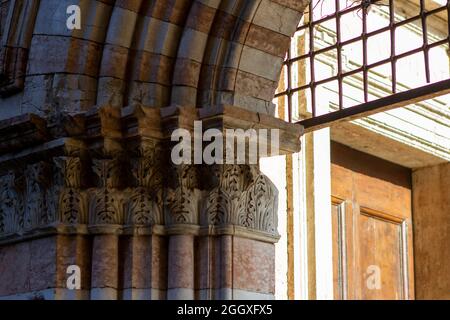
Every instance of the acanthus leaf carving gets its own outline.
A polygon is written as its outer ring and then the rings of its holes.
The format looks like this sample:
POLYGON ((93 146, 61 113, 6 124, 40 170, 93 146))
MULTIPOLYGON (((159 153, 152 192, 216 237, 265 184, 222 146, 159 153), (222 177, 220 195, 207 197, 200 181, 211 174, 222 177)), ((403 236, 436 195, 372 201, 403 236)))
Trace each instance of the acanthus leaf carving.
POLYGON ((115 158, 113 159, 94 159, 92 169, 99 179, 99 186, 88 190, 89 196, 89 222, 95 225, 98 224, 121 224, 123 211, 123 199, 124 193, 119 191, 118 188, 120 184, 122 163, 120 158, 115 158))
POLYGON ((45 162, 39 162, 34 164, 28 165, 25 171, 26 190, 25 195, 25 200, 26 202, 24 214, 24 229, 29 230, 37 227, 44 226, 54 221, 54 212, 48 210, 47 195, 47 191, 51 181, 51 174, 50 165, 45 162))
POLYGON ((199 187, 196 166, 192 165, 183 164, 181 165, 172 167, 171 171, 172 175, 169 179, 169 184, 166 193, 165 203, 166 215, 166 220, 168 224, 194 224, 198 223, 198 216, 199 204, 201 197, 201 192, 198 187, 199 187))
POLYGON ((83 171, 81 158, 76 157, 59 157, 54 158, 55 168, 53 188, 53 206, 58 215, 58 220, 63 223, 68 224, 86 223, 87 219, 86 196, 82 189, 82 173, 83 171))
POLYGON ((136 182, 136 186, 131 189, 129 198, 126 209, 126 222, 131 225, 152 225, 156 224, 161 225, 164 223, 162 194, 164 173, 162 157, 163 151, 159 142, 155 140, 145 140, 138 148, 138 157, 132 161, 132 172, 136 182))
POLYGON ((12 170, 6 174, 0 177, 0 234, 6 234, 19 233, 23 227, 23 211, 24 209, 23 198, 16 175, 12 170))
POLYGON ((238 165, 220 165, 214 169, 218 178, 216 185, 209 193, 204 206, 203 222, 212 225, 225 225, 229 224, 236 225, 251 229, 263 231, 272 234, 277 234, 277 192, 276 188, 270 180, 260 172, 258 166, 238 165))

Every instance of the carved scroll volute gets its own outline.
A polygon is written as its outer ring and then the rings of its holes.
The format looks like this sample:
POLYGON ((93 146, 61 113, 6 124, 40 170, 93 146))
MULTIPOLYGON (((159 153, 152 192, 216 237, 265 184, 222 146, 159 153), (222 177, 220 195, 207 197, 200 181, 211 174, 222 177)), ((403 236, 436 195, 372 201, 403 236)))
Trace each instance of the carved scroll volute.
POLYGON ((93 160, 92 168, 98 179, 98 188, 93 188, 88 190, 90 198, 89 203, 89 222, 94 225, 111 224, 121 224, 123 219, 123 193, 118 188, 120 187, 123 173, 122 168, 122 161, 118 158, 97 160, 93 160))
POLYGON ((51 169, 49 164, 44 162, 40 162, 28 166, 25 171, 26 188, 25 197, 26 202, 24 216, 24 228, 27 230, 36 228, 54 222, 53 212, 48 210, 47 199, 47 190, 50 184, 51 178, 51 169))
POLYGON ((0 235, 6 235, 20 232, 23 226, 23 200, 20 183, 19 184, 14 172, 11 171, 0 177, 0 235))
POLYGON ((30 45, 40 0, 10 0, 8 1, 3 1, 4 18, 2 22, 1 46, 0 57, 0 95, 7 96, 15 93, 23 89, 30 45))
POLYGON ((82 173, 83 171, 81 159, 76 157, 59 157, 54 159, 55 166, 55 170, 53 186, 53 195, 52 199, 54 199, 53 207, 57 215, 60 222, 67 224, 82 224, 87 223, 86 195, 82 189, 82 173))

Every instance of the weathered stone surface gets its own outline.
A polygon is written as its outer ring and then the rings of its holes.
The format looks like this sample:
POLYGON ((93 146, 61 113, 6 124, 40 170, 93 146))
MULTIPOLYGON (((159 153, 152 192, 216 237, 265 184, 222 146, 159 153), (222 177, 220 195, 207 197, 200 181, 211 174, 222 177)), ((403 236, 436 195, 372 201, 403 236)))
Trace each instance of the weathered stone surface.
POLYGON ((274 288, 275 284, 273 275, 275 271, 274 259, 273 258, 275 249, 273 244, 258 242, 250 239, 234 238, 233 267, 233 278, 235 279, 234 288, 253 292, 274 294, 274 288))
POLYGON ((133 101, 143 101, 159 107, 171 105, 193 106, 229 103, 249 109, 272 112, 271 108, 265 108, 263 103, 270 103, 284 53, 307 1, 265 0, 260 3, 254 0, 244 4, 244 0, 229 3, 225 1, 177 1, 150 3, 143 1, 71 1, 70 5, 79 5, 81 9, 81 30, 68 30, 65 24, 68 1, 44 0, 40 6, 16 7, 17 14, 23 17, 23 27, 15 29, 4 42, 9 44, 1 53, 4 73, 9 80, 4 85, 0 84, 0 94, 9 94, 25 89, 27 96, 23 101, 15 100, 11 108, 22 108, 28 112, 33 110, 47 112, 53 108, 52 101, 43 97, 55 95, 55 90, 69 92, 60 102, 66 110, 73 112, 84 110, 96 104, 121 107, 133 101), (43 76, 52 79, 59 73, 63 77, 77 76, 89 82, 89 89, 84 89, 81 84, 75 89, 47 81, 39 85, 33 80, 43 76), (255 81, 247 93, 248 84, 241 85, 242 78, 230 77, 230 69, 235 69, 234 73, 245 72, 248 78, 262 77, 270 81, 255 81), (148 94, 135 92, 137 87, 147 87, 154 92, 148 94), (28 91, 34 91, 41 99, 30 101, 28 91), (130 48, 139 54, 130 54, 130 48), (151 59, 144 52, 153 54, 151 59))
POLYGON ((120 0, 73 1, 69 4, 81 5, 82 30, 68 30, 65 25, 67 1, 41 0, 39 6, 18 6, 11 9, 20 19, 20 25, 7 21, 12 31, 1 43, 7 44, 0 53, 1 75, 8 81, 0 84, 0 95, 22 92, 17 99, 9 99, 11 111, 0 113, 0 161, 0 297, 32 297, 111 299, 146 299, 213 298, 228 299, 254 293, 273 294, 273 243, 277 241, 277 189, 256 165, 170 165, 169 158, 171 149, 170 134, 176 128, 192 129, 194 120, 203 120, 207 128, 276 128, 281 129, 282 153, 298 150, 301 130, 272 117, 274 109, 271 102, 285 49, 300 17, 303 6, 288 0, 270 1, 170 0, 166 1, 120 0), (81 291, 73 293, 66 289, 67 266, 77 264, 81 272, 81 291), (10 114, 23 116, 5 121, 10 114))

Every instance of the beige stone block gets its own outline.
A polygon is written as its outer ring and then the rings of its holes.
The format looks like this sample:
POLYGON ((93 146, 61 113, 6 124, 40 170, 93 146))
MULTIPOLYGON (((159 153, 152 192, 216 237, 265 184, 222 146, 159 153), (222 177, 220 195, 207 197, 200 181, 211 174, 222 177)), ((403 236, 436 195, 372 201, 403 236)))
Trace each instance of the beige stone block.
POLYGON ((149 6, 146 15, 152 17, 175 24, 180 26, 184 26, 185 22, 185 15, 186 11, 190 8, 192 2, 180 0, 168 0, 166 1, 155 1, 153 6, 149 6))
POLYGON ((290 43, 290 37, 267 29, 256 25, 252 24, 249 30, 248 35, 246 39, 246 45, 279 57, 284 58, 289 47, 290 43))
POLYGON ((239 18, 247 22, 252 22, 254 18, 256 12, 260 4, 259 2, 255 2, 251 5, 246 6, 241 10, 239 10, 240 2, 237 0, 232 0, 228 1, 222 1, 220 9, 230 14, 234 15, 239 16, 239 18))
POLYGON ((302 14, 299 12, 290 8, 281 5, 271 0, 262 0, 256 13, 254 18, 253 23, 257 25, 282 34, 291 37, 294 33, 300 20, 302 14))
POLYGON ((171 99, 171 103, 174 105, 190 107, 196 106, 197 96, 197 89, 195 88, 184 86, 175 86, 172 88, 171 99))
POLYGON ((272 1, 281 5, 295 10, 301 12, 307 7, 310 1, 306 0, 272 0, 272 1))
POLYGON ((34 32, 36 34, 55 35, 72 36, 77 38, 99 42, 103 42, 107 31, 108 25, 112 10, 112 6, 99 1, 83 0, 42 0, 36 21, 34 32), (66 10, 71 5, 79 5, 81 10, 81 30, 69 30, 66 25, 67 15, 66 10))
POLYGON ((135 81, 130 84, 129 95, 128 99, 130 105, 136 104, 140 104, 146 106, 159 108, 168 106, 170 103, 171 91, 171 87, 153 83, 146 83, 135 81))
MULTIPOLYGON (((222 1, 220 0, 197 0, 195 1, 204 4, 205 6, 209 6, 209 7, 217 9, 221 4, 222 1)), ((228 2, 230 2, 229 0, 228 2)))
POLYGON ((281 69, 283 62, 283 58, 278 57, 270 54, 263 51, 259 50, 246 46, 244 46, 241 59, 240 65, 240 69, 248 73, 251 73, 265 78, 274 81, 278 81, 281 69))
POLYGON ((194 87, 194 88, 198 87, 198 84, 201 67, 200 63, 187 59, 178 59, 175 68, 173 80, 173 85, 180 85, 194 87))
POLYGON ((102 50, 102 45, 89 41, 73 38, 57 36, 34 35, 32 42, 32 47, 30 51, 29 66, 28 65, 27 75, 33 75, 55 73, 71 73, 88 75, 93 76, 97 76, 102 50))
POLYGON ((173 69, 174 59, 168 57, 163 55, 150 53, 145 51, 139 51, 137 52, 133 52, 133 64, 131 78, 137 81, 157 83, 162 84, 167 86, 171 84, 171 74, 173 73, 173 69))
POLYGON ((143 0, 118 0, 115 2, 115 6, 118 7, 132 11, 136 13, 138 13, 141 6, 143 0))
POLYGON ((214 20, 214 23, 210 31, 211 36, 228 40, 232 40, 236 33, 236 29, 229 27, 236 25, 238 20, 238 17, 219 9, 216 13, 214 20))
POLYGON ((102 106, 106 105, 116 107, 123 107, 124 94, 125 88, 125 83, 123 80, 109 77, 103 77, 98 80, 97 105, 102 106))
POLYGON ((197 1, 194 1, 190 10, 190 13, 186 25, 189 28, 205 33, 209 33, 212 24, 215 17, 216 9, 209 6, 201 3, 197 1))
POLYGON ((109 25, 106 43, 114 45, 121 46, 126 48, 130 48, 133 37, 134 30, 137 18, 137 13, 120 7, 114 7, 113 11, 109 25))
POLYGON ((140 17, 137 25, 138 35, 137 41, 134 43, 133 48, 138 50, 142 50, 157 54, 161 54, 170 57, 175 57, 177 52, 179 42, 182 32, 182 28, 174 24, 154 18, 144 16, 146 17, 140 17))
POLYGON ((196 61, 201 63, 203 59, 204 52, 208 38, 207 34, 190 28, 186 28, 183 33, 179 47, 178 54, 178 58, 184 58, 196 61))
POLYGON ((244 94, 250 96, 263 100, 270 101, 273 97, 277 86, 277 82, 269 80, 265 78, 257 76, 253 74, 244 72, 242 71, 238 71, 236 81, 235 87, 236 93, 244 94))
POLYGON ((129 49, 123 47, 110 45, 105 45, 103 51, 103 55, 102 59, 100 72, 99 76, 104 77, 112 77, 120 79, 125 79, 126 72, 128 59, 129 49))

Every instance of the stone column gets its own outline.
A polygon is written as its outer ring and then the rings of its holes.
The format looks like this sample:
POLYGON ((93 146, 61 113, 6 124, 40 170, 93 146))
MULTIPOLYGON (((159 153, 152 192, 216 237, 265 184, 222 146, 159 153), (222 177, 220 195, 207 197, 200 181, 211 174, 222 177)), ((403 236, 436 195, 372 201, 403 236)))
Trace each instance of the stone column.
POLYGON ((119 260, 118 258, 119 252, 118 236, 114 234, 99 234, 94 236, 92 254, 91 289, 90 300, 114 300, 118 299, 118 282, 119 260))
POLYGON ((117 300, 120 289, 119 284, 119 236, 123 219, 123 192, 119 190, 120 182, 123 177, 121 160, 120 155, 116 155, 111 159, 94 159, 92 168, 97 177, 97 187, 89 191, 89 230, 93 237, 91 282, 91 299, 96 300, 117 300))
MULTIPOLYGON (((274 244, 279 238, 277 230, 278 192, 272 182, 260 172, 258 163, 251 163, 250 157, 244 157, 240 163, 195 164, 191 163, 173 164, 170 156, 173 145, 169 142, 172 131, 180 127, 192 133, 195 120, 201 119, 204 131, 212 127, 221 134, 228 128, 279 129, 280 154, 298 151, 301 128, 263 114, 258 114, 234 107, 223 106, 219 108, 200 109, 176 107, 162 110, 140 107, 121 110, 105 107, 74 119, 68 116, 61 118, 61 128, 52 128, 52 132, 73 137, 52 140, 17 155, 13 153, 1 163, 4 168, 0 175, 0 243, 19 243, 29 241, 45 252, 47 246, 54 248, 47 257, 56 264, 47 269, 45 286, 26 287, 28 274, 24 274, 21 288, 0 291, 3 296, 11 296, 18 292, 25 297, 36 297, 36 291, 45 288, 40 294, 45 298, 82 299, 268 299, 274 298, 275 264, 274 244), (67 265, 80 266, 82 279, 82 291, 70 291, 65 286, 67 265), (67 131, 75 122, 79 129, 67 131), (52 161, 42 161, 50 153, 52 161)), ((27 128, 28 136, 24 137, 37 145, 49 136, 43 129, 43 120, 24 118, 16 128, 27 128)), ((13 257, 14 249, 7 252, 8 257, 13 257)), ((11 150, 20 146, 19 140, 11 150)), ((10 129, 5 135, 15 133, 10 129)))
POLYGON ((195 286, 194 271, 196 262, 194 258, 194 236, 187 234, 172 234, 169 239, 168 260, 168 283, 167 298, 170 300, 193 300, 195 297, 195 286))

